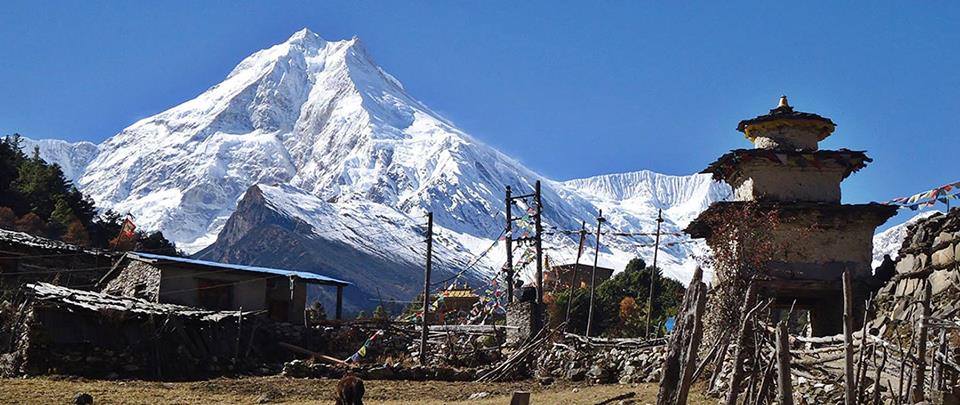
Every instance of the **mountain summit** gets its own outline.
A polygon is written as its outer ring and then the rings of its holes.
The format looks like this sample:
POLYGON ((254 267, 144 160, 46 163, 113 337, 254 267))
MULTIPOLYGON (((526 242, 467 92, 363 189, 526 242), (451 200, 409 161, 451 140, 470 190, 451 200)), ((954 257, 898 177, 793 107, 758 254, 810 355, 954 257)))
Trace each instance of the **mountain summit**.
MULTIPOLYGON (((725 195, 725 187, 711 182, 707 175, 667 176, 647 171, 560 182, 546 179, 511 158, 469 136, 409 95, 398 80, 374 63, 358 38, 330 42, 305 29, 281 43, 245 57, 223 81, 191 100, 136 123, 104 142, 78 183, 102 207, 135 214, 140 227, 162 230, 167 237, 192 253, 214 243, 250 186, 263 184, 245 206, 247 214, 275 210, 279 216, 300 217, 290 229, 311 234, 311 238, 354 246, 370 254, 388 247, 370 243, 372 232, 351 238, 317 231, 317 227, 358 227, 416 238, 426 212, 434 212, 440 249, 449 259, 439 261, 452 271, 475 261, 478 274, 487 274, 501 265, 505 254, 500 247, 480 260, 475 257, 498 238, 504 229, 503 190, 509 185, 519 192, 529 192, 537 179, 542 179, 546 225, 558 229, 578 229, 582 220, 592 222, 601 207, 615 233, 653 232, 657 208, 665 209, 664 232, 676 232, 707 205, 725 195), (357 216, 356 220, 305 217, 326 215, 341 216, 347 213, 357 216), (293 209, 302 203, 317 209, 293 209)), ((633 256, 652 257, 651 237, 638 235, 603 240, 601 263, 619 269, 633 256)), ((699 246, 668 236, 658 263, 671 275, 684 280, 681 266, 699 246)), ((574 236, 555 233, 548 242, 552 262, 573 261, 574 236)), ((229 240, 240 241, 241 233, 252 231, 240 217, 229 230, 229 240)), ((423 254, 410 252, 400 259, 419 266, 423 254)), ((230 250, 221 243, 216 250, 230 250)))

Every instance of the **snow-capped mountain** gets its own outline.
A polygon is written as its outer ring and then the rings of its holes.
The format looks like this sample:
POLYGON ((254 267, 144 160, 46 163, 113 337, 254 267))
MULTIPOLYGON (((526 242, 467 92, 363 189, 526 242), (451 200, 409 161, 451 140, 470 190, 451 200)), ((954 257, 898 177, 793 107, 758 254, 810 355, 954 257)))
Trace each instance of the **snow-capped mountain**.
MULTIPOLYGON (((398 81, 374 63, 358 38, 330 42, 305 29, 284 42, 246 57, 224 80, 193 99, 154 116, 138 121, 100 145, 101 152, 89 165, 78 183, 101 207, 134 214, 140 227, 163 230, 166 236, 188 251, 198 251, 214 242, 246 190, 253 184, 280 184, 282 192, 266 193, 269 200, 288 193, 308 195, 328 205, 326 211, 284 212, 316 228, 323 224, 311 222, 329 213, 381 211, 400 215, 386 226, 377 216, 357 216, 358 225, 389 233, 422 225, 424 212, 433 211, 442 249, 457 253, 447 260, 451 268, 468 263, 499 237, 504 226, 503 191, 508 184, 518 193, 530 192, 534 181, 541 178, 547 229, 577 229, 582 219, 592 223, 601 207, 613 233, 653 232, 657 208, 664 208, 664 233, 676 233, 709 203, 725 195, 725 187, 711 182, 708 176, 665 176, 647 171, 560 182, 546 179, 513 159, 477 141, 409 95, 398 81)), ((619 269, 638 252, 650 261, 652 236, 612 236, 603 241, 601 263, 619 269)), ((698 247, 668 234, 658 263, 676 278, 685 279, 680 267, 698 247)), ((549 240, 551 261, 572 261, 576 236, 557 233, 549 240)), ((506 253, 498 247, 475 267, 483 273, 499 267, 506 253)), ((327 238, 356 245, 370 242, 338 236, 327 238)))
POLYGON ((99 147, 91 142, 83 141, 72 143, 66 141, 54 139, 45 139, 35 140, 21 136, 20 143, 21 149, 30 156, 36 148, 39 148, 39 154, 46 162, 59 164, 66 178, 75 182, 84 173, 87 166, 99 153, 99 147))
POLYGON ((890 255, 892 259, 896 260, 898 256, 899 251, 906 236, 908 227, 913 224, 938 212, 937 210, 927 210, 919 213, 903 223, 896 225, 876 234, 873 239, 873 257, 872 264, 873 268, 878 267, 882 262, 884 255, 890 255))

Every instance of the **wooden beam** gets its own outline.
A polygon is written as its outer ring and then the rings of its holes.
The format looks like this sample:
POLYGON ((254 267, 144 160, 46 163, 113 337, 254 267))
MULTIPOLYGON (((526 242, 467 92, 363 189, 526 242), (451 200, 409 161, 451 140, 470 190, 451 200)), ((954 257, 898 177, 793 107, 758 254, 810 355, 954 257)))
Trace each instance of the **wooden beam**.
POLYGON ((853 321, 853 314, 854 300, 853 296, 851 275, 849 271, 845 271, 842 276, 843 294, 844 300, 843 327, 845 351, 844 359, 845 371, 845 405, 856 405, 856 376, 854 373, 854 351, 853 330, 854 326, 853 321))
POLYGON ((342 318, 343 290, 344 286, 337 285, 336 307, 336 311, 335 320, 341 320, 342 318))

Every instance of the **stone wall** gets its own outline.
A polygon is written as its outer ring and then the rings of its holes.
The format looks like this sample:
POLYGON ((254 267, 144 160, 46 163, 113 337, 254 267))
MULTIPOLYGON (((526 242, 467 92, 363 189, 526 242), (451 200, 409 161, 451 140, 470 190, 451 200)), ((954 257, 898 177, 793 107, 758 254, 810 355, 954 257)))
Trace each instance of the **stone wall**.
POLYGON ((576 382, 583 381, 595 384, 605 384, 612 383, 629 384, 659 381, 664 357, 667 349, 665 345, 658 345, 642 347, 628 347, 594 346, 586 344, 581 340, 567 338, 558 344, 554 344, 540 354, 536 361, 535 377, 541 380, 548 379, 558 379, 576 382))
POLYGON ((335 330, 274 322, 264 317, 248 313, 205 311, 137 299, 69 289, 43 284, 27 287, 14 315, 2 328, 9 330, 9 338, 0 342, 0 376, 65 374, 96 378, 133 378, 171 380, 199 379, 241 373, 277 373, 285 362, 301 356, 278 344, 282 342, 345 359, 369 336, 367 332, 343 328, 335 330))
POLYGON ((516 345, 521 343, 535 334, 538 330, 543 321, 543 310, 537 306, 534 302, 514 302, 507 304, 506 317, 507 330, 506 343, 509 345, 516 345))
POLYGON ((731 185, 734 189, 734 198, 739 201, 778 201, 782 202, 809 201, 839 203, 841 198, 841 184, 846 168, 831 162, 822 163, 823 167, 819 168, 811 166, 803 167, 772 163, 763 159, 755 159, 747 163, 743 163, 739 174, 730 179, 731 185))
POLYGON ((822 127, 816 124, 803 126, 787 125, 785 123, 781 125, 769 125, 765 128, 751 128, 751 133, 755 147, 759 149, 797 150, 812 151, 818 150, 818 143, 821 137, 820 131, 822 127))
POLYGON ((885 315, 898 320, 910 319, 920 309, 918 305, 910 305, 911 301, 919 300, 923 292, 923 280, 929 282, 932 288, 934 316, 950 315, 960 311, 960 270, 957 259, 960 258, 960 209, 953 209, 947 214, 935 214, 910 226, 897 258, 896 265, 896 275, 893 281, 887 284, 878 294, 878 300, 881 304, 885 315))
POLYGON ((139 298, 155 302, 159 302, 160 278, 161 273, 159 269, 147 263, 134 260, 127 260, 122 269, 118 269, 118 274, 105 285, 100 291, 107 294, 139 298))

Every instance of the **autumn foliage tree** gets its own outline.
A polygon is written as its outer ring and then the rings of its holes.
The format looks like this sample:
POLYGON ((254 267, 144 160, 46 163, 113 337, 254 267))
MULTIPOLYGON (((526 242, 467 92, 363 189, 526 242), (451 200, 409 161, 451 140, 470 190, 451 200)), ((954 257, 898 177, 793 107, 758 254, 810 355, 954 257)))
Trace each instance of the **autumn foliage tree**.
POLYGON ((26 233, 37 235, 45 233, 45 223, 38 215, 32 212, 28 212, 16 220, 14 224, 15 230, 26 233))
POLYGON ((0 229, 7 229, 11 230, 15 229, 14 224, 17 218, 15 214, 11 208, 7 207, 0 207, 0 229))
POLYGON ((714 212, 707 220, 710 227, 708 241, 713 257, 703 258, 703 267, 714 269, 715 279, 714 286, 708 302, 708 310, 705 316, 708 334, 721 334, 725 331, 734 330, 741 317, 741 311, 748 285, 759 275, 764 273, 768 264, 784 251, 784 246, 776 235, 781 226, 780 210, 774 205, 761 205, 752 201, 727 205, 725 209, 714 212))

